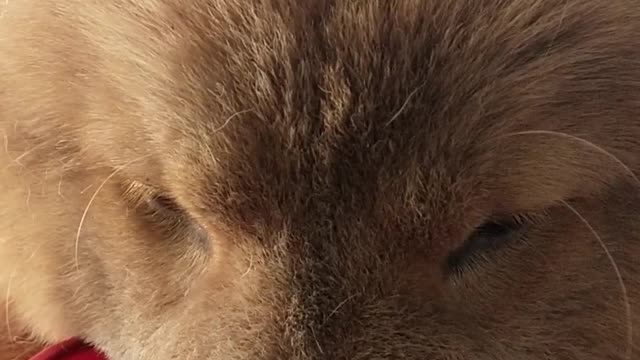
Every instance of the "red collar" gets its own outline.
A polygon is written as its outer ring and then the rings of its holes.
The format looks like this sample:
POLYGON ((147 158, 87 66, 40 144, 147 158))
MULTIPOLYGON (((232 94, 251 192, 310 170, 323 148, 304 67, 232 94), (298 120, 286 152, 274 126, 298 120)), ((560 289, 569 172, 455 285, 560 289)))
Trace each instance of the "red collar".
POLYGON ((77 339, 71 339, 61 343, 47 348, 42 351, 33 357, 31 360, 106 360, 106 358, 90 346, 77 339))

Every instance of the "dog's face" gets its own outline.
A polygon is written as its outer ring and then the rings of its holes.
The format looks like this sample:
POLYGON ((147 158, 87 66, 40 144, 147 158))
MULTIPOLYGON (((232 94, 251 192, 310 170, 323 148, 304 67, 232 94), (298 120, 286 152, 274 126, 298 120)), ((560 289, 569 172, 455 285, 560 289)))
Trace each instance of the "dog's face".
POLYGON ((634 1, 422 1, 238 1, 80 2, 54 6, 43 0, 8 5, 0 31, 1 121, 6 149, 1 159, 0 284, 7 288, 12 310, 30 322, 36 334, 51 340, 77 335, 97 344, 115 360, 239 359, 631 359, 639 355, 633 341, 640 297, 640 182, 634 173, 640 169, 640 9, 634 1))

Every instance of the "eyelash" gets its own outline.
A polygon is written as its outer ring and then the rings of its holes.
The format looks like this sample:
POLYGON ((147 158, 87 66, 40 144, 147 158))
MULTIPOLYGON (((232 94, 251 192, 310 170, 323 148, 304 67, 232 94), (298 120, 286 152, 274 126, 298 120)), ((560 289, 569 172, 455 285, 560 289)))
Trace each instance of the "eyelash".
MULTIPOLYGON (((155 195, 146 201, 146 203, 142 210, 143 215, 157 225, 163 225, 163 227, 174 227, 178 228, 184 221, 185 216, 172 199, 159 195, 155 195)), ((172 229, 173 231, 177 231, 179 229, 172 229)))
POLYGON ((174 240, 185 237, 195 237, 204 242, 207 238, 205 231, 196 223, 189 216, 171 197, 159 193, 149 186, 136 182, 130 182, 125 190, 125 197, 130 201, 140 217, 147 223, 164 235, 174 240))
POLYGON ((524 236, 529 227, 539 222, 542 217, 538 214, 518 214, 511 217, 490 219, 475 229, 462 246, 451 252, 447 258, 445 267, 448 273, 455 273, 460 274, 472 266, 481 258, 490 255, 491 252, 499 250, 524 236))

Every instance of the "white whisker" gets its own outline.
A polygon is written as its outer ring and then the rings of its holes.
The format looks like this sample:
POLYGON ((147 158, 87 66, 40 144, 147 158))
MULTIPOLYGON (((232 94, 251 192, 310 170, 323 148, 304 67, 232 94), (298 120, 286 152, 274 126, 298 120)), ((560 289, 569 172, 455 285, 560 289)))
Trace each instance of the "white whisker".
POLYGON ((222 130, 227 126, 228 126, 231 121, 235 118, 243 114, 254 111, 251 109, 247 109, 249 110, 245 110, 239 111, 235 113, 228 117, 222 125, 214 130, 214 132, 218 132, 222 130))
POLYGON ((20 166, 25 166, 20 161, 24 159, 35 152, 38 149, 42 147, 46 143, 42 143, 32 147, 31 149, 27 150, 20 155, 11 161, 16 164, 20 166))
POLYGON ((640 186, 640 180, 634 172, 623 162, 616 156, 607 150, 597 145, 592 142, 577 136, 561 132, 545 130, 528 130, 530 131, 524 131, 511 133, 498 137, 501 138, 524 135, 546 135, 560 137, 578 142, 606 156, 615 162, 640 186))
POLYGON ((247 275, 249 274, 253 267, 253 254, 251 254, 248 267, 246 271, 241 275, 241 278, 243 278, 247 275))
POLYGON ((99 186, 94 193, 90 199, 82 215, 76 234, 75 242, 74 253, 75 264, 76 270, 79 270, 79 263, 78 259, 79 249, 79 244, 81 232, 83 226, 90 208, 100 192, 109 181, 121 171, 125 168, 134 163, 150 156, 151 155, 146 155, 130 161, 121 166, 115 168, 113 172, 111 172, 99 186))
POLYGON ((357 296, 357 294, 353 294, 338 304, 331 312, 327 317, 325 320, 325 323, 334 315, 337 313, 340 308, 346 304, 355 297, 357 296))
POLYGON ((62 193, 62 188, 63 178, 64 174, 61 173, 59 177, 59 180, 57 188, 57 193, 59 197, 64 198, 63 194, 62 193))
POLYGON ((604 242, 599 234, 595 230, 588 220, 573 207, 569 203, 562 201, 561 203, 577 216, 581 221, 589 230, 594 236, 606 255, 614 271, 618 281, 626 313, 627 339, 626 359, 631 359, 633 347, 633 332, 632 311, 626 286, 621 272, 618 265, 606 244, 604 242))
POLYGON ((386 124, 387 127, 397 120, 402 113, 408 105, 413 97, 425 84, 422 84, 414 89, 408 96, 405 101, 400 108, 390 119, 386 124))
POLYGON ((95 184, 91 184, 89 185, 80 191, 80 194, 83 194, 90 190, 94 185, 95 184))
MULTIPOLYGON (((560 202, 577 216, 584 224, 594 236, 605 253, 614 271, 618 281, 625 310, 627 326, 627 339, 626 359, 631 359, 633 350, 633 330, 632 309, 627 290, 622 274, 613 256, 599 234, 595 230, 588 220, 578 212, 575 208, 565 201, 560 202)), ((640 180, 636 174, 631 169, 631 168, 611 152, 592 142, 583 138, 577 136, 562 132, 546 130, 531 130, 511 133, 501 136, 500 138, 510 137, 524 135, 543 135, 561 138, 573 141, 597 152, 605 156, 620 166, 628 176, 630 176, 640 189, 640 180)))

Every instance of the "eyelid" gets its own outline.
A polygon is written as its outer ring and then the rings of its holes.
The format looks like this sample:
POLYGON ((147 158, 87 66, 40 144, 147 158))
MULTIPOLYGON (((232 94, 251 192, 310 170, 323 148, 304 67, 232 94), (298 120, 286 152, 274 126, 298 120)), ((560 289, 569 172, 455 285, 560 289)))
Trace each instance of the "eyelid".
POLYGON ((125 199, 136 207, 144 205, 146 203, 158 193, 154 188, 136 180, 132 180, 125 182, 124 191, 123 195, 125 199))
POLYGON ((169 235, 183 234, 194 230, 199 234, 199 237, 208 237, 207 231, 174 202, 171 196, 167 196, 156 188, 135 180, 130 180, 125 183, 124 196, 126 200, 132 204, 135 208, 140 210, 140 214, 147 220, 158 226, 165 229, 169 235))
POLYGON ((151 210, 161 212, 159 211, 177 213, 181 211, 181 210, 173 201, 171 197, 166 195, 161 191, 151 186, 135 180, 131 180, 125 184, 124 195, 125 199, 135 207, 145 207, 151 210))
POLYGON ((483 258, 485 252, 493 248, 497 249, 509 243, 504 241, 521 237, 527 231, 528 227, 539 223, 547 217, 546 212, 520 212, 512 215, 492 216, 485 219, 483 223, 475 227, 471 233, 467 236, 461 246, 450 252, 445 262, 446 273, 460 273, 464 267, 471 264, 479 258, 483 258), (495 232, 498 230, 504 230, 504 233, 495 232))
POLYGON ((487 218, 480 224, 475 228, 476 230, 483 225, 489 223, 495 223, 508 226, 509 225, 513 225, 517 227, 533 224, 543 221, 546 217, 546 211, 521 211, 513 214, 505 215, 494 215, 487 218))
POLYGON ((172 197, 165 195, 160 191, 152 187, 137 181, 130 181, 125 191, 125 196, 132 205, 137 209, 141 210, 141 214, 155 220, 164 222, 168 220, 172 222, 178 222, 182 223, 183 220, 191 220, 172 198, 172 197))

